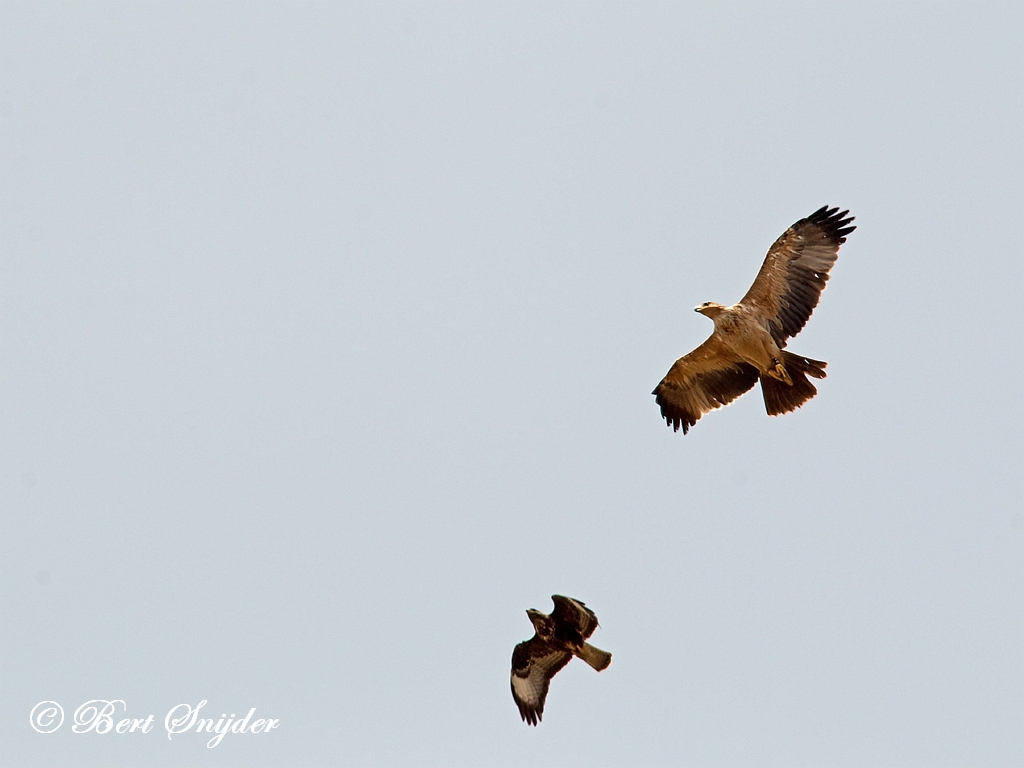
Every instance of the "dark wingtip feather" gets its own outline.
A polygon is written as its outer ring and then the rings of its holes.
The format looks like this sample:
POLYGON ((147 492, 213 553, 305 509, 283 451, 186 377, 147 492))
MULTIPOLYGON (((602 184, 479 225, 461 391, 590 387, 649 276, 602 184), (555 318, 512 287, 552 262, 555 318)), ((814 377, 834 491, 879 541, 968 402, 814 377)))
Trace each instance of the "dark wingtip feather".
POLYGON ((807 220, 819 225, 830 240, 839 244, 845 243, 847 236, 855 230, 857 226, 849 226, 856 218, 849 215, 849 210, 839 211, 838 207, 829 208, 827 205, 822 207, 809 216, 807 220))
POLYGON ((660 406, 662 417, 666 420, 667 426, 671 427, 675 433, 682 430, 684 435, 688 433, 689 428, 696 423, 696 419, 684 410, 677 408, 667 401, 662 399, 656 389, 653 393, 656 397, 656 403, 660 406))
POLYGON ((662 417, 674 432, 678 432, 681 426, 685 435, 688 429, 685 413, 671 404, 668 400, 661 395, 662 383, 651 392, 656 399, 656 403, 660 408, 662 417))

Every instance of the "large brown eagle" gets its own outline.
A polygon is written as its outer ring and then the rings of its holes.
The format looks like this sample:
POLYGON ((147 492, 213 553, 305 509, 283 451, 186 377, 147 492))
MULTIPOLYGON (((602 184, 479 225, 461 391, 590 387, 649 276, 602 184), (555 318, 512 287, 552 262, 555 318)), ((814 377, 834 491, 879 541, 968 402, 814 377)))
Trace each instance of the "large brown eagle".
POLYGON ((799 333, 816 307, 842 243, 856 227, 848 226, 854 219, 845 211, 825 206, 791 226, 771 247, 751 288, 739 303, 728 307, 707 301, 694 309, 714 321, 714 332, 703 344, 677 361, 653 392, 669 427, 686 433, 704 414, 732 402, 760 381, 767 413, 772 416, 794 411, 818 392, 807 376, 824 379, 826 363, 783 351, 789 338, 799 333))
POLYGON ((551 678, 567 664, 575 654, 597 671, 605 670, 611 662, 612 655, 585 642, 598 626, 597 617, 583 602, 559 595, 553 595, 554 611, 549 615, 530 608, 527 613, 535 629, 534 637, 517 645, 512 655, 511 688, 513 697, 525 722, 535 726, 541 720, 546 696, 551 678))

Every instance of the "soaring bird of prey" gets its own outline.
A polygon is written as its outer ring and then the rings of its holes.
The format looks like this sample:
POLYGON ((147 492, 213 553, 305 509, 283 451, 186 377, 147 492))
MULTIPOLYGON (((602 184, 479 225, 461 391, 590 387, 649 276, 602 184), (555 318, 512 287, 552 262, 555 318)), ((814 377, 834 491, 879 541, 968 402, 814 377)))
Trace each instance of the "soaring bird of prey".
POLYGON ((585 642, 598 626, 597 617, 583 602, 559 595, 553 595, 554 609, 550 615, 531 609, 526 612, 535 629, 534 637, 517 645, 512 655, 511 684, 512 695, 525 722, 535 726, 541 720, 551 678, 567 664, 575 654, 598 672, 606 669, 611 662, 612 655, 585 642))
POLYGON ((771 247, 752 286, 740 302, 730 307, 707 301, 694 309, 714 321, 714 332, 704 343, 677 361, 653 392, 669 427, 686 433, 704 414, 728 404, 760 382, 767 414, 774 416, 794 411, 818 392, 807 376, 824 379, 826 363, 783 351, 789 338, 799 333, 817 305, 841 246, 855 228, 847 212, 825 206, 791 226, 771 247))

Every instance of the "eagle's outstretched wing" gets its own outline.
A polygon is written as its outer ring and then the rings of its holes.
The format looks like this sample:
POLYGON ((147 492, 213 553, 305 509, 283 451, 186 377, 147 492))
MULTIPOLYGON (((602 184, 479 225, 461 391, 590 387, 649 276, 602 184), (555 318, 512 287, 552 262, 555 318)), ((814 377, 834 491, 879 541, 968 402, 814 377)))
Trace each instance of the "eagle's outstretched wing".
POLYGON ((799 333, 811 315, 827 282, 830 270, 837 259, 839 247, 856 227, 848 225, 855 219, 847 216, 848 212, 825 206, 792 226, 772 245, 754 282, 740 303, 759 312, 768 323, 769 330, 780 348, 784 347, 787 339, 799 333))
POLYGON ((663 417, 677 432, 681 427, 685 435, 702 415, 729 403, 752 388, 759 378, 757 367, 744 362, 721 342, 716 333, 701 345, 675 363, 653 392, 663 417))
POLYGON ((553 648, 536 636, 530 640, 519 643, 515 648, 512 656, 511 691, 523 720, 532 725, 536 725, 542 719, 543 709, 551 678, 571 660, 572 656, 570 652, 553 648))
POLYGON ((581 601, 559 595, 551 595, 555 608, 551 615, 556 623, 565 623, 575 628, 584 640, 590 637, 599 625, 596 615, 581 601))

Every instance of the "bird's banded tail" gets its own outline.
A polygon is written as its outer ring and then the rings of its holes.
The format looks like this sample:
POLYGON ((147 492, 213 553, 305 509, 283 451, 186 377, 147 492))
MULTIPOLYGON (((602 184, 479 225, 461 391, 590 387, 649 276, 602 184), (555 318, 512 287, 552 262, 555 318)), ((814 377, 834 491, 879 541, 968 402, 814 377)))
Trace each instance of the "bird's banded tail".
POLYGON ((589 643, 583 643, 582 647, 578 654, 580 658, 597 671, 601 671, 607 668, 611 664, 612 654, 597 648, 589 643))
POLYGON ((827 363, 803 357, 783 350, 783 364, 793 382, 792 386, 773 378, 766 376, 759 377, 767 413, 772 416, 779 415, 795 410, 817 394, 817 390, 806 376, 821 379, 826 377, 825 369, 827 363))

